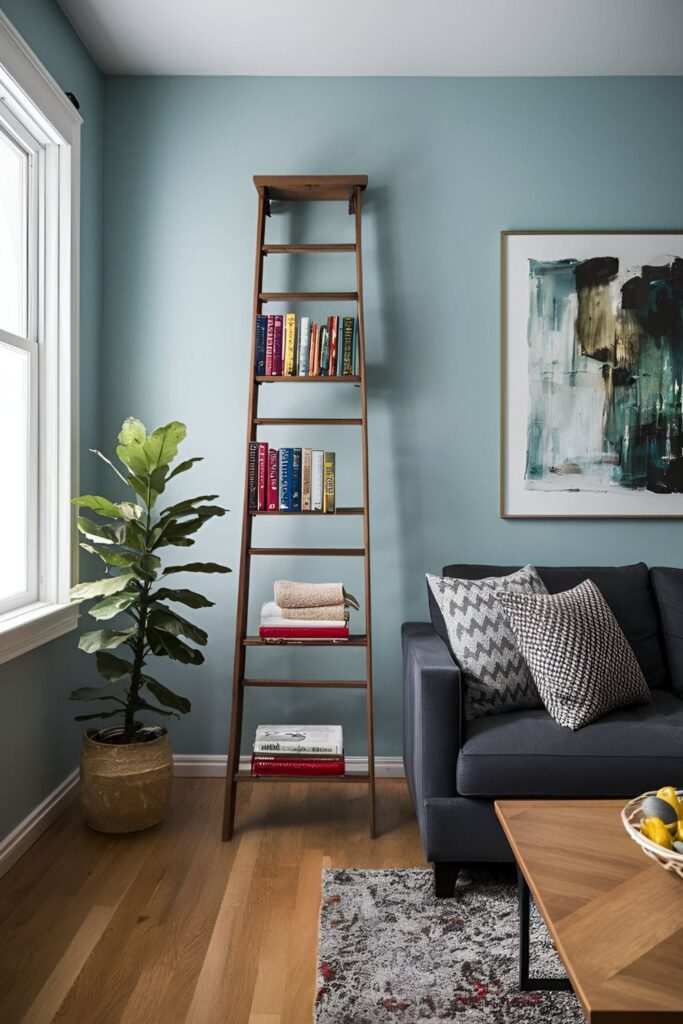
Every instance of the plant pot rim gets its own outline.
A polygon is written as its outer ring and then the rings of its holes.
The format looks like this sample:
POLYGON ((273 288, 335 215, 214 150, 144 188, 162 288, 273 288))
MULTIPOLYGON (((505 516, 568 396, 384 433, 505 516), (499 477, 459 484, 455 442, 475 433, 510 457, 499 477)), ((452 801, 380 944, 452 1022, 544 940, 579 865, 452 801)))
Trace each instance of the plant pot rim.
POLYGON ((119 727, 109 727, 105 730, 92 726, 87 728, 84 734, 83 739, 85 743, 100 748, 104 747, 106 748, 117 749, 126 748, 149 749, 154 747, 161 742, 168 738, 168 731, 164 726, 146 726, 145 728, 149 730, 159 731, 159 734, 153 739, 148 740, 143 743, 130 743, 112 744, 104 742, 95 738, 98 733, 105 732, 114 733, 123 731, 123 726, 119 727))

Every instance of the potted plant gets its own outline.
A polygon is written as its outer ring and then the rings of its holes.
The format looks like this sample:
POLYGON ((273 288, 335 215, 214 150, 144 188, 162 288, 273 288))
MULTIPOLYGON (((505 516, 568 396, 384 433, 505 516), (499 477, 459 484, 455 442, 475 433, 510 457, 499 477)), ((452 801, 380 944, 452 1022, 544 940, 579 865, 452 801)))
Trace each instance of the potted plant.
POLYGON ((162 563, 163 549, 193 546, 192 536, 210 519, 227 511, 215 503, 216 494, 183 500, 157 511, 157 503, 169 482, 201 460, 194 458, 174 464, 187 429, 183 423, 172 422, 149 433, 138 419, 128 418, 121 427, 116 452, 123 468, 121 472, 100 451, 92 450, 116 474, 119 484, 132 492, 126 500, 114 501, 94 495, 79 496, 73 503, 97 515, 97 520, 79 514, 78 529, 85 539, 79 546, 105 563, 104 578, 74 586, 71 601, 97 600, 88 613, 99 623, 126 616, 117 626, 105 625, 81 636, 78 648, 94 656, 105 685, 75 689, 70 700, 99 702, 103 709, 76 716, 77 721, 120 718, 114 727, 86 729, 81 758, 81 797, 87 823, 99 832, 124 833, 149 827, 163 820, 172 779, 172 760, 168 733, 163 726, 143 724, 138 715, 145 713, 177 718, 189 712, 192 704, 147 672, 149 657, 168 658, 186 665, 200 665, 205 658, 195 645, 205 646, 208 634, 178 613, 174 606, 181 605, 197 610, 214 604, 195 590, 168 586, 179 573, 228 573, 229 568, 212 562, 162 563))

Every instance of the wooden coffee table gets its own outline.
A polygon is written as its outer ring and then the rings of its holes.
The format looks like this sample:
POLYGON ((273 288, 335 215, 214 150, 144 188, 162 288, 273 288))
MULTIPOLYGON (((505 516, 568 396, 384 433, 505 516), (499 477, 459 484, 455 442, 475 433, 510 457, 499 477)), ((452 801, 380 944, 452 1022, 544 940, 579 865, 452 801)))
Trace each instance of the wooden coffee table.
POLYGON ((494 806, 516 859, 520 884, 520 982, 525 988, 558 987, 556 980, 529 978, 528 929, 528 891, 532 892, 588 1021, 592 1024, 683 1024, 683 881, 654 862, 626 835, 619 814, 626 801, 603 800, 499 800, 494 806))

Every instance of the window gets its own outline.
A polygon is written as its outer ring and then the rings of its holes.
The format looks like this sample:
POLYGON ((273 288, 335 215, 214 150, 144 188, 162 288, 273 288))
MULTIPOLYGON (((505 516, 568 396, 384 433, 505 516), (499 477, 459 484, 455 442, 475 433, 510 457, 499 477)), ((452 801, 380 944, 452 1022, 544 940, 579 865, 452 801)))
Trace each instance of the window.
POLYGON ((78 261, 80 116, 0 11, 0 438, 2 442, 2 479, 0 502, 0 663, 76 627, 77 610, 68 604, 75 549, 70 499, 77 489, 77 425, 75 395, 78 330, 78 261))

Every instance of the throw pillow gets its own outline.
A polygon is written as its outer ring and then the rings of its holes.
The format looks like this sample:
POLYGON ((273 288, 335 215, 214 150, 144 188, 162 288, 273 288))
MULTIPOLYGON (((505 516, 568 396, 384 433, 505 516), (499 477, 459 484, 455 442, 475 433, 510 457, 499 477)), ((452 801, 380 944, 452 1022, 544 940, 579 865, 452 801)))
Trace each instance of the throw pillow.
POLYGON ((500 601, 501 593, 512 593, 530 595, 548 593, 534 566, 527 566, 507 576, 470 580, 427 575, 428 586, 444 622, 451 653, 463 672, 465 717, 469 719, 526 708, 537 708, 542 706, 537 690, 500 601))
POLYGON ((545 706, 552 717, 560 724, 575 730, 622 706, 652 702, 650 691, 636 658, 618 623, 597 586, 589 579, 571 590, 548 596, 528 596, 512 593, 503 594, 501 600, 545 706))

